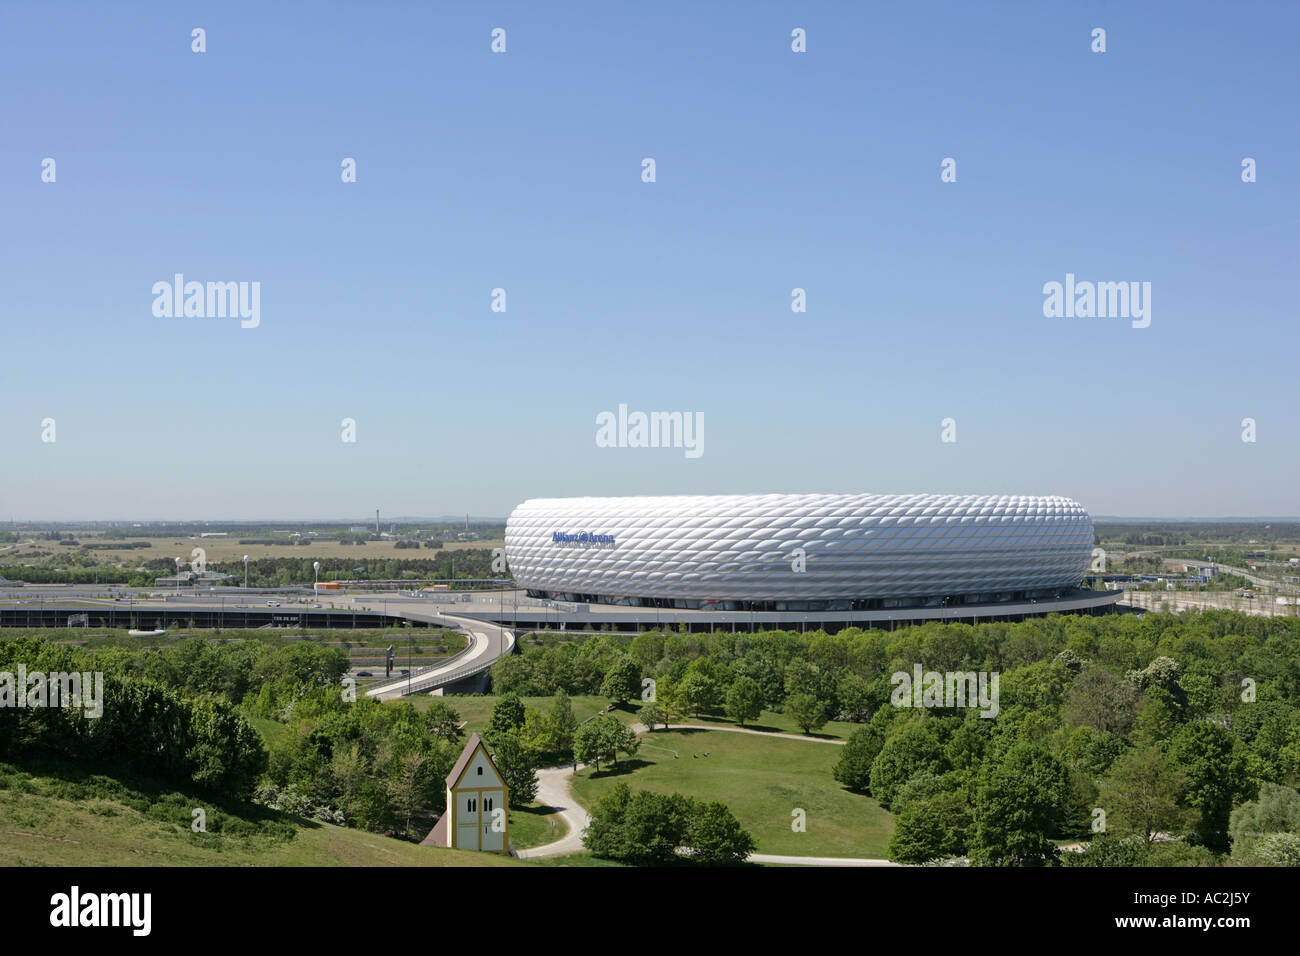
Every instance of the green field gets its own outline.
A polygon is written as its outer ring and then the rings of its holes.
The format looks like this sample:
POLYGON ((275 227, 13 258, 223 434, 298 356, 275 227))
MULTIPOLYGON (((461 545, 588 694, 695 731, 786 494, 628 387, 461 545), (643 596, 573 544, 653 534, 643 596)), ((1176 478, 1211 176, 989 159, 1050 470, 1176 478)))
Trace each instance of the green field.
POLYGON ((177 824, 160 820, 117 800, 98 798, 71 800, 56 795, 63 781, 22 772, 0 779, 0 866, 474 866, 519 865, 519 861, 495 855, 420 846, 358 830, 317 823, 300 827, 292 840, 223 838, 214 834, 195 834, 177 824))
POLYGON ((830 775, 841 748, 832 745, 721 731, 660 730, 642 737, 642 749, 632 761, 621 756, 617 765, 597 773, 586 767, 573 778, 573 791, 580 804, 590 809, 603 793, 620 780, 633 788, 680 793, 699 799, 723 801, 754 838, 760 853, 814 856, 885 858, 894 818, 869 797, 845 791, 830 775), (806 833, 792 832, 792 811, 799 807, 806 812, 806 833))
POLYGON ((529 807, 509 810, 510 839, 515 848, 519 849, 541 846, 561 839, 569 829, 553 807, 534 805, 529 807), (556 823, 553 830, 549 824, 552 819, 556 823))
MULTIPOLYGON (((851 733, 861 725, 844 721, 830 721, 819 730, 810 735, 804 735, 802 730, 789 715, 765 710, 757 719, 746 724, 745 729, 792 734, 826 740, 847 740, 851 733)), ((702 714, 698 717, 688 716, 678 718, 674 723, 740 727, 735 721, 725 717, 702 714)))

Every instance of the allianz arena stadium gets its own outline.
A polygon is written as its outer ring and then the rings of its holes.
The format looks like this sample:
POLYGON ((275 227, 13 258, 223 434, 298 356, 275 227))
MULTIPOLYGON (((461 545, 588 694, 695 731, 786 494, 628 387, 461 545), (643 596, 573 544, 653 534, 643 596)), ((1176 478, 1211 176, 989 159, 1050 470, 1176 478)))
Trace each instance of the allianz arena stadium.
POLYGON ((945 608, 1057 599, 1079 587, 1088 570, 1094 542, 1092 519, 1082 505, 1065 497, 913 494, 764 494, 760 495, 560 498, 527 500, 512 512, 506 526, 506 559, 516 584, 535 598, 609 605, 728 611, 869 611, 902 608, 945 608))

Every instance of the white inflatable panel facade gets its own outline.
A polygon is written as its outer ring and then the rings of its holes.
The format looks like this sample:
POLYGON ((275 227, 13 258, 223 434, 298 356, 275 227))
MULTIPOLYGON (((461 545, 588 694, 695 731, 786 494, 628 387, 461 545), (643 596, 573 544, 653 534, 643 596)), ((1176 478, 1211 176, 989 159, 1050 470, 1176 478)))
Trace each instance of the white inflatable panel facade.
POLYGON ((1078 587, 1089 565, 1094 541, 1092 520, 1082 505, 1065 497, 910 494, 773 494, 725 496, 604 497, 530 499, 517 507, 506 522, 506 560, 518 586, 576 600, 618 601, 643 599, 700 602, 836 601, 959 596, 999 601, 1007 593, 1078 587))

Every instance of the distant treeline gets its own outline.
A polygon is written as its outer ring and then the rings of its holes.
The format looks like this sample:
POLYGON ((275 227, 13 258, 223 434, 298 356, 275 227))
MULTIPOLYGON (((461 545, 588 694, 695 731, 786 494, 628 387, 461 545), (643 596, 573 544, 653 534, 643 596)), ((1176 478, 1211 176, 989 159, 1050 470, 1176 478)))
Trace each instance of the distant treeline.
POLYGON ((1095 522, 1096 538, 1102 542, 1120 542, 1131 547, 1192 547, 1204 544, 1230 545, 1242 549, 1254 549, 1265 550, 1275 546, 1300 543, 1300 522, 1243 522, 1095 522))
MULTIPOLYGON (((319 580, 421 580, 433 578, 501 578, 507 575, 492 571, 492 549, 480 548, 447 552, 445 557, 414 559, 349 557, 345 558, 320 558, 319 580)), ((143 571, 91 564, 71 567, 29 567, 20 565, 0 566, 0 577, 32 583, 124 584, 136 587, 152 587, 156 578, 174 574, 176 569, 174 558, 160 557, 143 562, 143 571)), ((312 558, 265 557, 248 561, 248 583, 250 587, 280 587, 300 584, 311 585, 316 579, 312 558)), ((244 568, 242 560, 208 563, 206 569, 243 578, 244 568)), ((78 555, 72 554, 58 557, 59 563, 76 562, 78 555)))

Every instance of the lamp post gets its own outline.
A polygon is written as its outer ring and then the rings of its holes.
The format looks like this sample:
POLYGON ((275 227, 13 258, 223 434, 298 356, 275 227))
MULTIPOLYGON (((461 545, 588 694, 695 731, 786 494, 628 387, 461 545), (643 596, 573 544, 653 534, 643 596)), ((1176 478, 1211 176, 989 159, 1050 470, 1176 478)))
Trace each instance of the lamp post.
POLYGON ((182 558, 178 556, 175 558, 176 570, 176 583, 177 595, 179 595, 179 579, 180 569, 182 565, 182 558))
POLYGON ((317 596, 319 583, 319 571, 320 565, 319 561, 314 561, 313 566, 315 577, 313 592, 314 599, 317 596))
POLYGON ((246 590, 248 586, 248 569, 249 555, 245 554, 242 559, 244 567, 244 586, 246 590))

